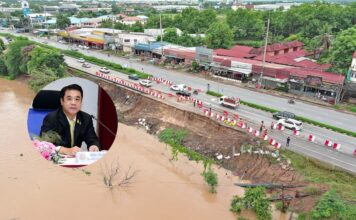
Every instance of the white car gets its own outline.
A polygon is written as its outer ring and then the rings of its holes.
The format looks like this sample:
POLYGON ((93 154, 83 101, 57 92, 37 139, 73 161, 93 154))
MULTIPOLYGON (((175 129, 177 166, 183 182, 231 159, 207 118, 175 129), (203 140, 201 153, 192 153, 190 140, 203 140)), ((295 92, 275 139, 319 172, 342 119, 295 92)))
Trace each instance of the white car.
POLYGON ((145 79, 146 80, 141 80, 140 79, 139 84, 146 87, 151 87, 152 85, 152 81, 145 79))
POLYGON ((109 69, 105 67, 101 67, 99 71, 103 73, 110 73, 110 70, 109 69))
POLYGON ((184 84, 180 84, 178 85, 172 85, 170 88, 171 90, 176 91, 183 91, 187 90, 187 86, 184 84))
POLYGON ((80 63, 85 63, 85 59, 83 58, 79 58, 77 61, 80 63))
POLYGON ((282 125, 287 128, 290 129, 300 131, 302 128, 302 122, 301 122, 297 120, 288 118, 289 119, 282 119, 278 120, 277 125, 282 125))

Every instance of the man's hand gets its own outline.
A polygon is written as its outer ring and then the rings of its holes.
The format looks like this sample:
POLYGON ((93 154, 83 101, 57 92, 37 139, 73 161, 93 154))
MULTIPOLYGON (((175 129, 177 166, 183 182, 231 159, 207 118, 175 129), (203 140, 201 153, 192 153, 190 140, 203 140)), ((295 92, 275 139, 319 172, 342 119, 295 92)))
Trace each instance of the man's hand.
POLYGON ((69 155, 75 155, 77 151, 78 152, 81 151, 81 148, 80 148, 76 146, 75 146, 71 148, 61 147, 59 153, 69 155))
POLYGON ((89 148, 90 153, 91 152, 95 152, 99 151, 99 148, 95 145, 91 145, 89 148))

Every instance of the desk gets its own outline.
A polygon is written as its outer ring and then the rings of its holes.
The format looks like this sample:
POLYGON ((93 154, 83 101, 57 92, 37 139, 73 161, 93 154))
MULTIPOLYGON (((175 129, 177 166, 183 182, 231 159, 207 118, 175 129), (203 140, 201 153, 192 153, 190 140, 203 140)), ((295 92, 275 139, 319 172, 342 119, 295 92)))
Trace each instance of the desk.
POLYGON ((63 167, 74 168, 76 168, 86 166, 91 164, 95 162, 99 159, 100 159, 105 155, 107 151, 101 151, 99 152, 77 152, 75 156, 61 155, 62 158, 59 161, 59 165, 63 167))

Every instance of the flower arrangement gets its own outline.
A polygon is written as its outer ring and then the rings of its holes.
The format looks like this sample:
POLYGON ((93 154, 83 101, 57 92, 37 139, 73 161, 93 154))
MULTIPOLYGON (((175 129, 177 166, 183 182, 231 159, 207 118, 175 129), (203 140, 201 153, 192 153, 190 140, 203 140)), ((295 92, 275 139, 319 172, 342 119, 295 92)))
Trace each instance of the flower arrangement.
POLYGON ((54 131, 51 131, 44 133, 40 139, 40 137, 36 137, 33 143, 35 148, 42 156, 44 158, 47 160, 52 161, 57 164, 60 158, 55 149, 57 147, 52 143, 55 143, 59 141, 60 140, 60 136, 55 132, 54 131))
POLYGON ((56 152, 55 149, 55 145, 52 144, 52 143, 44 141, 34 140, 34 145, 35 149, 39 151, 42 156, 47 160, 52 161, 57 164, 60 158, 56 152))

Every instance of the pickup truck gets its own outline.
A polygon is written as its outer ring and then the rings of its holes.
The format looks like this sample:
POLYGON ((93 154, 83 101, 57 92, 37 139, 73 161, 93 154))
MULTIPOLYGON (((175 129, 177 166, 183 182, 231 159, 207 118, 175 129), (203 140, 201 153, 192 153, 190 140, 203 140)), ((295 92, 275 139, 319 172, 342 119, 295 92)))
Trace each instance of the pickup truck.
POLYGON ((240 103, 240 99, 238 98, 223 96, 219 98, 219 104, 226 107, 236 109, 238 107, 240 103))

